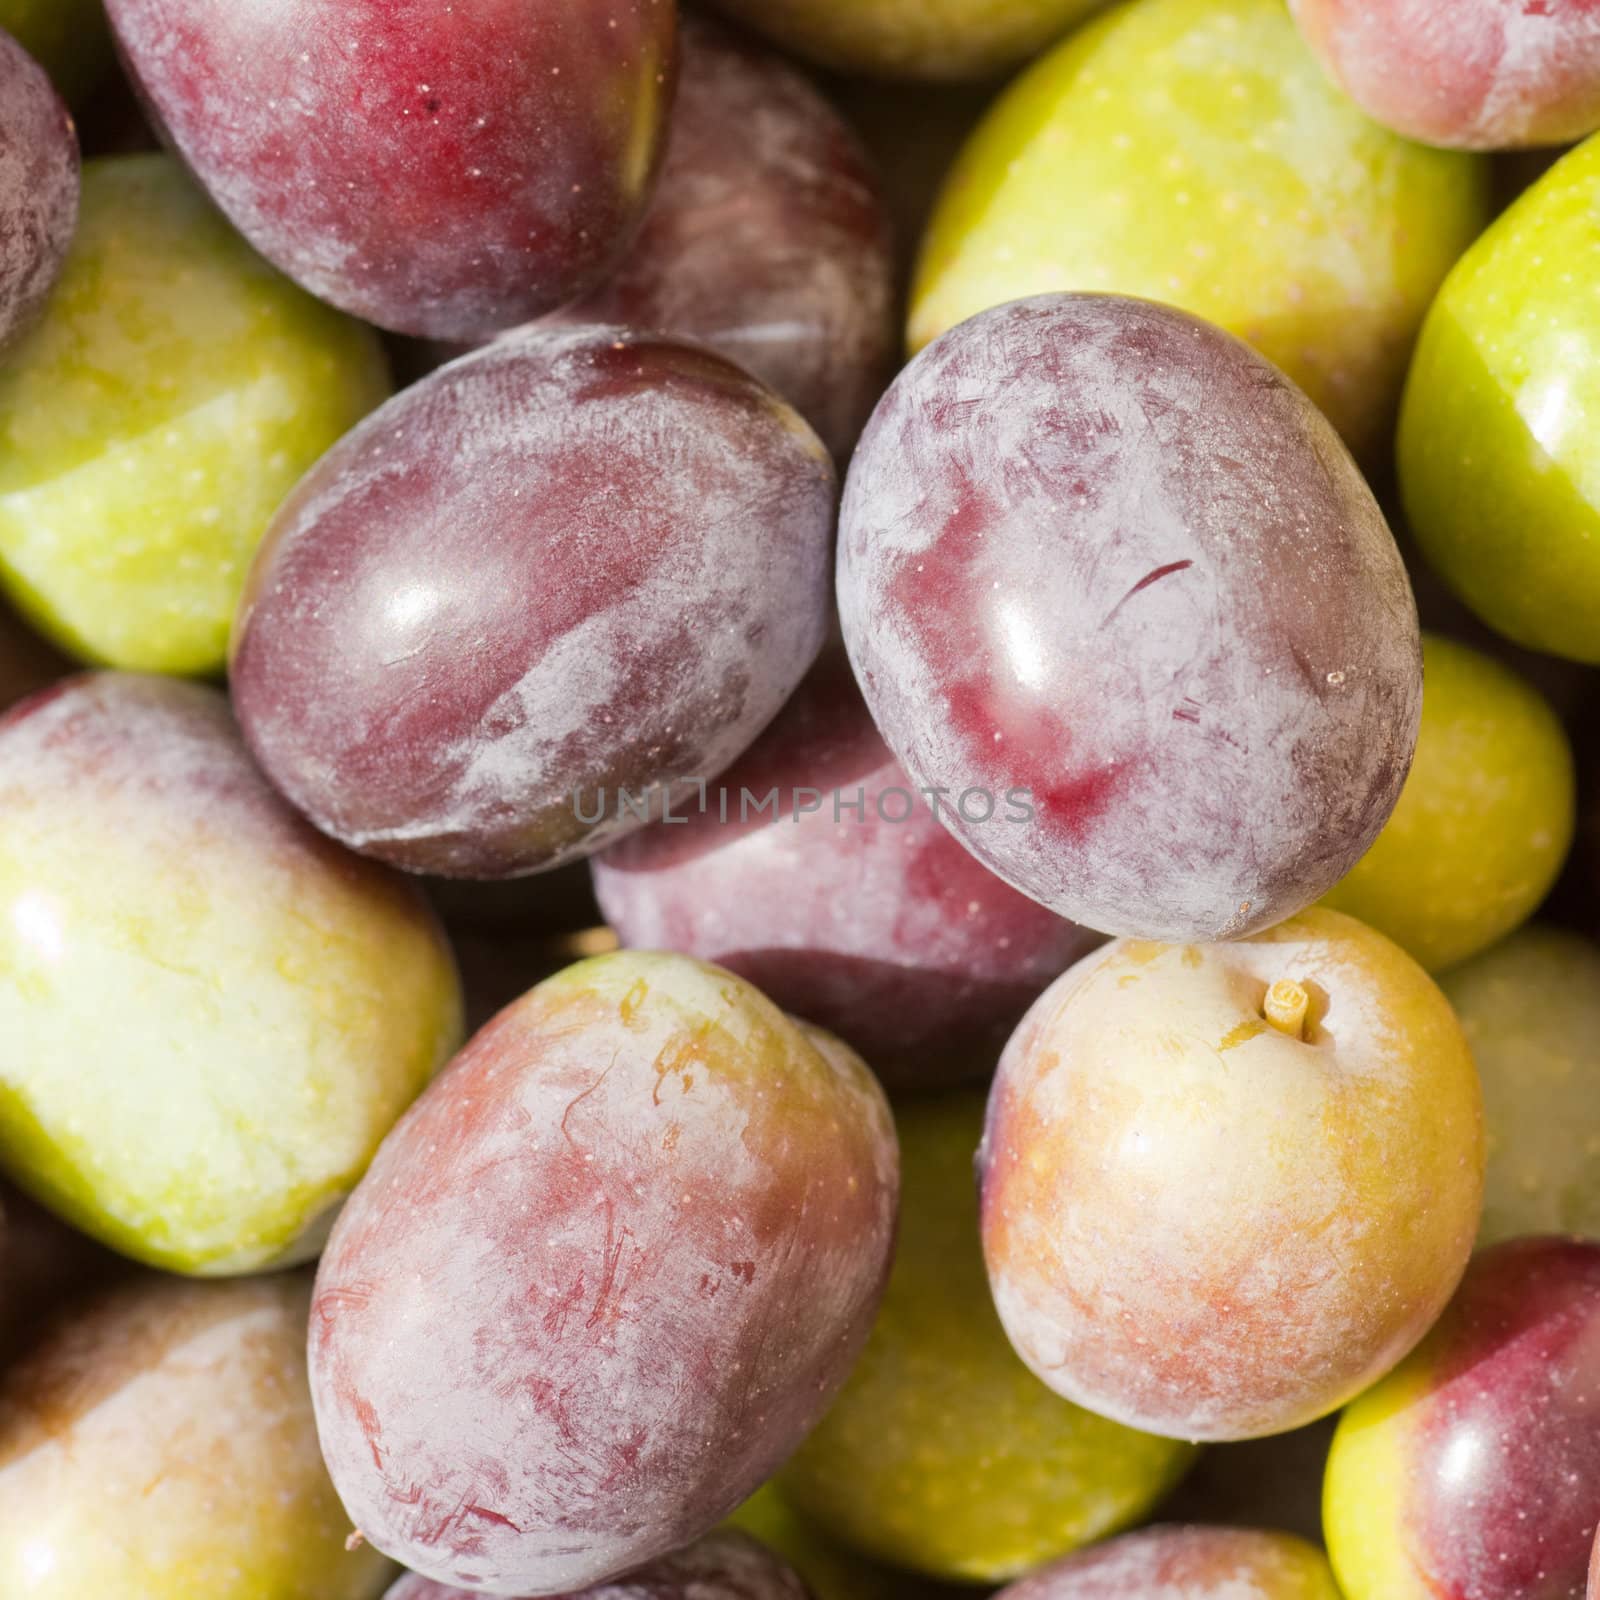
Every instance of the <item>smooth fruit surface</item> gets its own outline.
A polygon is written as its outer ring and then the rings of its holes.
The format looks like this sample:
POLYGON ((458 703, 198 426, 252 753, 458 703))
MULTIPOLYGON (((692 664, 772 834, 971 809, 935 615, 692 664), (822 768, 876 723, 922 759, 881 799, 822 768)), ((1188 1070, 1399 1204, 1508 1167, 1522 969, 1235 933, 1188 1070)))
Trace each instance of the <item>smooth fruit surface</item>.
POLYGON ((1507 668, 1468 647, 1438 636, 1423 636, 1424 695, 1415 759, 1395 810, 1367 854, 1324 898, 1324 903, 1355 916, 1396 941, 1432 972, 1445 969, 1488 948, 1524 922, 1549 894, 1572 844, 1576 823, 1576 780, 1572 749, 1559 720, 1539 692, 1507 668))
POLYGON ((356 1182, 385 1132, 455 1046, 460 1001, 452 961, 433 920, 410 887, 329 844, 291 813, 250 762, 219 692, 170 680, 104 673, 71 680, 16 707, 0 725, 0 1157, 12 1177, 85 1231, 129 1255, 176 1272, 244 1273, 316 1255, 333 1211, 356 1182))
POLYGON ((373 334, 318 304, 268 267, 237 237, 171 159, 151 155, 99 159, 85 165, 79 232, 44 320, 0 365, 0 581, 41 628, 80 658, 135 670, 209 675, 224 663, 229 627, 251 557, 281 499, 319 455, 388 393, 385 361, 373 334))
POLYGON ((838 1042, 795 1023, 733 974, 678 956, 623 952, 582 962, 538 986, 479 1033, 391 1136, 337 1223, 320 1268, 311 1332, 312 1382, 324 1452, 347 1509, 370 1541, 432 1579, 506 1595, 564 1592, 614 1577, 704 1534, 760 1486, 827 1407, 866 1338, 887 1273, 898 1186, 893 1122, 871 1073, 838 1042))
POLYGON ((1005 1581, 1140 1519, 1193 1459, 1190 1449, 1110 1423, 1049 1393, 1016 1356, 990 1304, 978 1240, 978 1208, 971 1168, 983 1126, 984 1097, 965 1094, 902 1105, 896 1115, 902 1162, 902 1210, 893 1271, 874 1330, 843 1392, 777 1479, 779 1491, 827 1531, 877 1559, 951 1581, 1005 1581))
POLYGON ((1561 929, 1537 925, 1526 928, 1440 980, 1471 1046, 1484 1088, 1488 1162, 1481 1240, 1487 1244, 1526 1233, 1555 1232, 1600 1237, 1600 1144, 1594 1125, 1594 1108, 1600 1100, 1600 945, 1561 929))
POLYGON ((1596 665, 1600 657, 1600 369, 1587 355, 1600 334, 1600 303, 1581 264, 1600 248, 1600 140, 1591 140, 1567 156, 1521 196, 1454 269, 1429 314, 1408 382, 1399 436, 1400 482, 1412 530, 1431 563, 1485 621, 1520 644, 1596 665))
POLYGON ((319 1455, 307 1383, 304 1333, 310 1298, 310 1280, 298 1272, 225 1285, 198 1285, 146 1276, 62 1320, 0 1383, 0 1591, 18 1600, 376 1600, 392 1570, 376 1551, 345 1549, 348 1526, 319 1455))
POLYGON ((1028 58, 1098 7, 1102 0, 713 0, 727 14, 770 35, 787 48, 830 67, 850 72, 933 80, 989 77, 1028 58))
POLYGON ((1454 148, 1496 150, 1571 143, 1600 127, 1600 5, 1594 0, 1539 0, 1511 5, 1495 0, 1327 0, 1290 0, 1290 8, 1308 42, 1339 84, 1376 120, 1413 139, 1454 148))
POLYGON ((1399 554, 1376 502, 1333 430, 1299 390, 1241 341, 1174 308, 1115 295, 1046 295, 991 310, 943 336, 901 374, 878 409, 851 464, 841 518, 837 584, 844 637, 877 726, 917 784, 946 794, 945 823, 985 866, 1066 918, 1106 932, 1175 939, 1241 936, 1284 919, 1329 889, 1364 854, 1393 809, 1411 760, 1423 693, 1415 604, 1399 554))
MULTIPOLYGON (((661 1557, 615 1582, 604 1582, 574 1593, 570 1600, 662 1600, 811 1600, 806 1586, 788 1565, 749 1535, 733 1530, 718 1530, 684 1549, 661 1557)), ((414 1574, 406 1574, 388 1590, 383 1600, 473 1600, 472 1592, 442 1585, 414 1574)))
POLYGON ((446 340, 479 340, 550 310, 589 288, 615 262, 642 214, 659 159, 673 86, 676 0, 381 0, 108 0, 107 8, 132 76, 174 147, 237 229, 269 260, 318 297, 390 331, 446 340))
POLYGON ((0 31, 0 356, 39 317, 58 276, 75 228, 79 197, 79 167, 77 143, 70 117, 44 72, 15 41, 0 31))
POLYGON ((1600 1433, 1594 1410, 1600 1387, 1600 1243, 1538 1236, 1510 1241, 1480 1254, 1436 1329, 1407 1362, 1345 1412, 1330 1459, 1324 1504, 1328 1547, 1346 1600, 1436 1600, 1439 1595, 1470 1595, 1475 1600, 1574 1600, 1582 1594, 1600 1512, 1600 1433))
POLYGON ((1483 1166, 1481 1097, 1468 1046, 1440 990, 1400 948, 1347 916, 1317 908, 1249 940, 1205 946, 1119 941, 1080 963, 1039 1000, 1009 1045, 994 1083, 981 1159, 983 1244, 999 1313, 1018 1352, 1056 1392, 1128 1424, 1182 1438, 1228 1440, 1288 1430, 1332 1411, 1388 1371, 1429 1329, 1465 1268, 1479 1219, 1483 1166), (1272 1020, 1274 1006, 1297 999, 1301 1021, 1272 1020))
POLYGON ((1169 1526, 1144 1530, 1093 1548, 1032 1575, 1001 1592, 1006 1600, 1340 1600, 1326 1557, 1313 1544, 1288 1534, 1194 1526, 1169 1526))
POLYGON ((806 417, 839 461, 844 461, 887 382, 899 335, 892 237, 878 184, 852 131, 821 93, 781 58, 699 18, 687 18, 683 35, 683 62, 662 173, 641 229, 621 263, 594 291, 558 313, 560 321, 621 324, 702 340, 768 383, 806 417))
POLYGON ((511 877, 557 866, 637 827, 665 797, 683 811, 699 780, 714 778, 754 739, 797 686, 823 645, 836 477, 825 447, 791 408, 741 369, 704 347, 614 327, 523 331, 440 369, 390 402, 324 457, 280 510, 251 573, 233 634, 231 691, 247 740, 275 784, 321 829, 357 849, 412 870, 466 877, 511 877))
POLYGON ((1386 444, 1412 341, 1443 277, 1488 218, 1486 169, 1473 158, 1423 149, 1373 124, 1327 81, 1278 0, 1129 0, 1075 33, 1008 90, 980 126, 953 170, 925 242, 911 307, 910 336, 914 349, 987 307, 1051 290, 1119 292, 1175 303, 1245 338, 1298 382, 1363 457, 1386 444))
POLYGON ((593 860, 599 905, 627 946, 678 950, 736 970, 784 1008, 838 1034, 858 1050, 886 1082, 909 1089, 988 1078, 1010 1032, 1037 994, 1098 939, 1015 891, 963 850, 936 815, 937 797, 920 796, 877 733, 841 652, 829 651, 766 732, 707 794, 704 812, 691 803, 679 819, 636 832, 593 860))

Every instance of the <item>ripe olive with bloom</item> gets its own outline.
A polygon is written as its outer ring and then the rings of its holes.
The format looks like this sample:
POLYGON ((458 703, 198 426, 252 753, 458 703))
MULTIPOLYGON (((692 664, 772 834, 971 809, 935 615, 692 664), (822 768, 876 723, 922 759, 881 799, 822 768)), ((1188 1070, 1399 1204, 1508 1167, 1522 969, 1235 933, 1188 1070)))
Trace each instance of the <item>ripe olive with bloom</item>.
POLYGON ((984 1251, 999 1313, 1018 1352, 1057 1393, 1129 1425, 1189 1440, 1230 1440, 1287 1431, 1337 1409, 1390 1370, 1427 1333, 1464 1271, 1479 1221, 1484 1167, 1481 1091, 1467 1043, 1446 999, 1425 972, 1397 946, 1350 917, 1316 908, 1246 940, 1204 945, 1121 940, 1079 963, 1038 1001, 1008 1046, 993 1087, 980 1165, 984 1251))
POLYGON ((387 1132, 458 1042, 462 1011, 454 964, 437 924, 412 885, 328 842, 291 811, 251 763, 219 691, 174 680, 106 672, 69 679, 16 706, 0 723, 0 1161, 21 1185, 105 1244, 168 1271, 212 1275, 253 1272, 316 1256, 332 1218, 387 1132))
POLYGON ((868 1069, 839 1042, 789 1018, 741 978, 684 956, 623 951, 580 962, 540 984, 480 1031, 395 1130, 339 1219, 320 1265, 310 1338, 312 1385, 324 1453, 344 1503, 367 1540, 434 1581, 508 1595, 578 1591, 656 1559, 711 1530, 769 1477, 826 1409, 865 1341, 887 1275, 898 1191, 897 1145, 887 1105, 868 1069))

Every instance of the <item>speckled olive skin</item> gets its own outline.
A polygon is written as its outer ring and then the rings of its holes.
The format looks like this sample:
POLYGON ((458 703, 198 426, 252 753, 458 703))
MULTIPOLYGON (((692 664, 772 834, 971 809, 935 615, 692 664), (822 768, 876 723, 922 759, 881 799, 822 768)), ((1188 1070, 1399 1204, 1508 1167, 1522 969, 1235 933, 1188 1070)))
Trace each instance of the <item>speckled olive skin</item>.
POLYGON ((1119 941, 1080 963, 1039 1000, 1001 1058, 979 1161, 984 1251, 999 1313, 1018 1352, 1056 1392, 1126 1424, 1181 1438, 1227 1441, 1289 1430, 1336 1409, 1392 1368, 1424 1335, 1460 1280, 1478 1224, 1484 1177, 1480 1086, 1463 1033, 1440 990, 1399 947, 1342 914, 1316 908, 1250 940, 1205 946, 1119 941), (1264 1021, 1263 996, 1280 980, 1301 985, 1311 1001, 1303 1038, 1264 1021))
POLYGON ((107 8, 133 79, 162 122, 164 134, 239 231, 270 261, 320 298, 391 331, 445 340, 478 340, 546 312, 586 290, 615 263, 643 213, 663 145, 675 63, 676 0, 353 0, 108 0, 107 8))
POLYGON ((1476 1258, 1451 1306, 1427 1340, 1400 1368, 1346 1411, 1330 1459, 1325 1492, 1325 1522, 1329 1551, 1347 1600, 1581 1600, 1600 1511, 1600 1431, 1594 1418, 1600 1399, 1600 1244, 1549 1236, 1506 1241, 1476 1258))
POLYGON ((316 1255, 336 1210, 393 1123, 459 1041, 460 1001, 451 955, 419 895, 405 882, 334 847, 290 811, 251 764, 220 692, 171 680, 102 673, 69 680, 17 706, 0 724, 0 1161, 18 1182, 90 1234, 133 1257, 172 1271, 213 1275, 256 1271, 316 1255))
POLYGON ((1326 1557, 1313 1544, 1289 1534, 1192 1526, 1150 1528, 1103 1544, 1037 1572, 1001 1592, 1005 1600, 1340 1600, 1326 1557))
POLYGON ((348 1526, 320 1458, 307 1385, 304 1334, 310 1299, 310 1278, 297 1272, 218 1286, 145 1277, 62 1319, 0 1382, 0 1591, 21 1600, 376 1600, 393 1569, 376 1551, 345 1549, 348 1526))
POLYGON ((902 1104, 896 1114, 902 1164, 902 1207, 894 1270, 872 1335, 839 1399, 779 1475, 778 1490, 823 1528, 876 1559, 952 1581, 1002 1582, 1128 1525, 1147 1513, 1194 1458, 1188 1447, 1117 1426, 1047 1392, 1017 1357, 990 1305, 981 1252, 972 1164, 983 1127, 984 1097, 974 1093, 902 1104))
POLYGON ((390 402, 325 457, 282 507, 253 567, 233 633, 231 688, 244 733, 271 779, 320 828, 354 848, 411 870, 465 877, 515 877, 575 860, 643 823, 619 791, 685 807, 698 779, 714 779, 769 722, 804 676, 826 637, 835 474, 826 450, 800 417, 754 378, 706 348, 629 330, 587 327, 519 332, 439 370, 390 402))
POLYGON ((1528 1233, 1559 1232, 1600 1237, 1600 1144, 1595 1137, 1594 1108, 1600 1097, 1600 947, 1587 937, 1536 923, 1445 975, 1441 985, 1457 1013, 1477 1063, 1485 1097, 1488 1163, 1481 1241, 1486 1244, 1528 1233))
POLYGON ((174 161, 159 154, 95 159, 84 167, 82 216, 67 265, 42 322, 0 362, 0 582, 40 628, 80 659, 126 669, 190 675, 217 674, 224 664, 229 628, 252 556, 279 502, 317 458, 389 392, 387 366, 374 333, 320 305, 268 266, 238 238, 174 161))
POLYGON ((914 780, 955 797, 946 825, 991 870, 1064 917, 1107 932, 1172 940, 1235 937, 1278 922, 1327 891, 1366 851, 1394 807, 1412 757, 1423 696, 1417 613, 1399 553, 1370 491, 1332 429, 1297 388, 1239 340, 1177 309, 1111 295, 1051 295, 992 309, 942 337, 904 371, 877 410, 851 465, 841 519, 837 582, 844 637, 878 727, 914 780), (1031 800, 1017 821, 1013 795, 1031 800))
POLYGON ((1399 433, 1399 480, 1411 526, 1423 551, 1444 578, 1486 622, 1521 645, 1600 665, 1600 369, 1586 354, 1600 336, 1600 300, 1583 265, 1600 245, 1600 138, 1572 152, 1524 193, 1455 267, 1428 317, 1409 378, 1399 433))
POLYGON ((1098 7, 1102 0, 712 0, 715 5, 739 21, 767 33, 786 48, 822 64, 846 72, 928 81, 990 78, 1032 56, 1098 7))
MULTIPOLYGON (((575 1593, 562 1600, 810 1600, 810 1592, 792 1568, 750 1536, 732 1529, 712 1532, 685 1549, 665 1555, 616 1580, 601 1583, 575 1593)), ((387 1592, 383 1600, 473 1600, 473 1592, 442 1585, 414 1574, 403 1575, 387 1592)))
POLYGON ((1427 150, 1374 125, 1325 79, 1278 0, 1128 0, 1070 37, 1006 91, 978 129, 951 173, 926 239, 911 303, 910 338, 914 349, 986 307, 1049 290, 1130 293, 1177 304, 1245 338, 1301 385, 1364 460, 1386 452, 1410 348, 1439 283, 1488 218, 1487 167, 1475 157, 1427 150))
POLYGON ((1415 758, 1398 804, 1372 848, 1322 902, 1357 917, 1396 941, 1432 972, 1442 971, 1486 949, 1521 925, 1544 902, 1568 855, 1576 829, 1576 775, 1571 745, 1556 714, 1538 691, 1508 668, 1477 651, 1440 636, 1424 635, 1424 705, 1415 758))
POLYGON ((620 324, 702 340, 761 378, 804 415, 839 461, 845 460, 889 378, 899 336, 892 234, 877 181, 851 129, 823 96, 781 58, 699 17, 684 22, 681 73, 662 172, 643 225, 620 264, 594 291, 557 314, 560 321, 620 324))
POLYGON ((1288 0, 1304 36, 1337 83, 1374 119, 1413 139, 1451 148, 1500 150, 1571 143, 1600 127, 1600 0, 1542 0, 1511 4, 1496 0, 1316 0, 1288 0))
POLYGON ((38 318, 59 275, 75 227, 79 197, 79 166, 77 142, 71 119, 42 69, 15 40, 0 30, 0 360, 19 336, 38 318))
POLYGON ((708 794, 705 812, 692 803, 678 820, 638 831, 593 860, 599 905, 627 946, 680 950, 739 972, 784 1008, 840 1035, 863 1055, 886 1083, 906 1090, 988 1079, 1011 1031, 1042 988, 1099 941, 1002 882, 959 846, 885 746, 858 693, 842 651, 829 651, 772 725, 708 794))
POLYGON ((370 1541, 435 1581, 506 1595, 563 1593, 613 1578, 709 1531, 763 1482, 825 1410, 866 1338, 886 1278, 898 1187, 893 1121, 870 1072, 838 1042, 795 1023, 734 975, 679 956, 623 952, 580 963, 540 985, 480 1032, 392 1135, 337 1223, 319 1271, 310 1342, 312 1383, 324 1453, 346 1508, 370 1541))

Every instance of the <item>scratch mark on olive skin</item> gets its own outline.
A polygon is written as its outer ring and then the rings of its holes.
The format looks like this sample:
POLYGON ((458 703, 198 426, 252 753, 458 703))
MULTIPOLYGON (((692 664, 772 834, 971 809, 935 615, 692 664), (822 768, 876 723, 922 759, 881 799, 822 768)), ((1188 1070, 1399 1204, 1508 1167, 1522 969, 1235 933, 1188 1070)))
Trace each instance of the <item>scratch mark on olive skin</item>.
POLYGON ((1165 578, 1192 567, 1194 563, 1192 559, 1180 559, 1156 568, 1132 586, 1107 615, 1101 626, 1107 626, 1136 595, 1165 578))

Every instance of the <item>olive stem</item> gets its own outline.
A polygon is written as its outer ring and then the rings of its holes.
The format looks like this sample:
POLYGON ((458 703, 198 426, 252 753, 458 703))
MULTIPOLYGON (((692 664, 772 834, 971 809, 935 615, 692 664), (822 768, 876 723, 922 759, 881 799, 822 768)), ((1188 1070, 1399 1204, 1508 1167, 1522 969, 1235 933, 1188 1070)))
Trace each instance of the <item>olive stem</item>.
POLYGON ((1310 1000, 1309 992, 1299 983, 1292 980, 1279 980, 1268 989, 1264 1004, 1264 1014, 1267 1021, 1280 1032, 1297 1039, 1305 1039, 1305 1026, 1310 1000))

